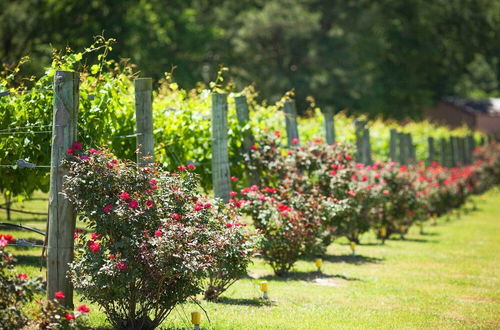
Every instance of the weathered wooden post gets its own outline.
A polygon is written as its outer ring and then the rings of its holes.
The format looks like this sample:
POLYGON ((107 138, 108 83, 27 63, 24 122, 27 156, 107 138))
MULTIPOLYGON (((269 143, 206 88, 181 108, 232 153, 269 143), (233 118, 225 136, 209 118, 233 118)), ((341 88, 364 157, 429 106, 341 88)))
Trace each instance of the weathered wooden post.
POLYGON ((297 124, 297 118, 296 120, 297 115, 295 103, 293 100, 287 100, 284 104, 284 108, 286 128, 287 138, 289 147, 299 145, 299 136, 297 124))
POLYGON ((326 141, 328 145, 332 145, 335 141, 335 137, 334 116, 334 109, 331 107, 326 107, 325 110, 324 114, 325 132, 326 141))
POLYGON ((411 164, 416 162, 416 153, 415 146, 414 146, 411 133, 407 133, 407 138, 408 152, 411 164))
POLYGON ((465 151, 465 147, 464 138, 460 137, 457 138, 458 157, 459 162, 462 167, 465 163, 466 165, 465 151))
POLYGON ((370 137, 369 128, 365 127, 363 131, 363 149, 364 157, 363 155, 365 165, 370 165, 372 164, 371 147, 370 137))
POLYGON ((432 137, 428 137, 428 165, 431 165, 434 161, 435 150, 434 145, 434 140, 432 137))
POLYGON ((457 156, 455 139, 454 137, 450 137, 449 139, 450 149, 450 167, 455 167, 457 164, 457 156))
POLYGON ((443 138, 441 138, 440 141, 440 162, 442 166, 447 166, 448 164, 446 154, 446 140, 443 138))
POLYGON ((394 129, 390 129, 390 149, 389 156, 392 161, 398 161, 397 153, 398 135, 397 131, 394 129))
POLYGON ((365 157, 364 146, 365 140, 363 136, 364 136, 365 132, 364 128, 365 126, 365 121, 359 120, 355 120, 354 123, 356 142, 356 162, 365 164, 365 157))
POLYGON ((54 299, 55 292, 62 291, 66 297, 58 300, 69 309, 73 309, 73 286, 67 276, 69 269, 68 264, 73 260, 74 237, 73 239, 76 219, 76 213, 72 204, 61 194, 65 175, 67 171, 60 166, 61 160, 65 158, 67 149, 77 140, 77 127, 79 100, 79 76, 78 72, 56 71, 54 78, 54 86, 52 136, 50 182, 48 228, 48 240, 47 281, 47 299, 54 299))
POLYGON ((227 134, 228 130, 227 109, 227 94, 213 93, 212 96, 212 119, 211 123, 212 129, 212 176, 214 192, 215 197, 221 199, 226 203, 229 201, 231 188, 230 181, 230 175, 228 149, 228 139, 227 134))
POLYGON ((400 151, 399 156, 400 157, 399 161, 401 165, 404 165, 408 164, 408 160, 409 156, 407 145, 407 135, 404 133, 400 132, 399 134, 398 132, 399 147, 400 151))
POLYGON ((152 104, 152 78, 138 78, 134 80, 135 94, 136 122, 136 144, 139 151, 137 155, 137 163, 139 167, 143 167, 154 161, 154 148, 153 127, 152 104))
POLYGON ((473 163, 474 159, 474 151, 476 148, 476 143, 474 139, 473 135, 468 135, 467 138, 467 147, 469 164, 473 163))
POLYGON ((244 95, 235 97, 235 102, 237 117, 243 132, 242 152, 247 162, 246 169, 247 178, 250 185, 260 185, 259 175, 257 171, 254 167, 251 148, 254 144, 255 140, 250 128, 248 125, 250 121, 248 105, 246 97, 244 95))

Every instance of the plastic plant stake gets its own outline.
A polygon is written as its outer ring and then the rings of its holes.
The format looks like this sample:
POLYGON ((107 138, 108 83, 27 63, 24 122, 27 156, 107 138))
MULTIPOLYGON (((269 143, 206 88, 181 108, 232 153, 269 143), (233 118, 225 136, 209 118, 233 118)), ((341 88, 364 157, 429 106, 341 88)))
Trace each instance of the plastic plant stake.
POLYGON ((323 264, 323 260, 320 258, 316 258, 315 260, 315 264, 317 268, 318 272, 321 272, 321 268, 323 264))
POLYGON ((263 293, 263 299, 269 299, 268 294, 268 282, 266 281, 262 281, 260 284, 260 289, 263 293))
POLYGON ((352 255, 355 255, 356 243, 354 242, 350 242, 350 247, 352 251, 352 255))
POLYGON ((194 326, 194 330, 198 330, 200 329, 199 325, 200 325, 201 318, 201 314, 198 312, 192 312, 191 315, 191 319, 192 323, 194 326))

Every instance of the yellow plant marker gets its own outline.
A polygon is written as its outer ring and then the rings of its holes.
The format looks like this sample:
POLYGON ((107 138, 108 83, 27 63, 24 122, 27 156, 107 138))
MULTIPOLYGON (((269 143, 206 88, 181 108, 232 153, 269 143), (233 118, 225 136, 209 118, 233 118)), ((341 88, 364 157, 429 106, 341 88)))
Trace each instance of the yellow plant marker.
POLYGON ((320 270, 321 272, 321 268, 323 264, 323 260, 320 258, 316 258, 315 260, 315 264, 319 272, 320 270))
POLYGON ((200 329, 199 327, 201 320, 201 314, 198 312, 192 312, 191 315, 191 320, 195 330, 199 330, 200 329))
POLYGON ((263 297, 264 299, 268 299, 269 298, 268 295, 268 282, 266 281, 262 281, 260 284, 260 289, 263 293, 263 297))
POLYGON ((355 255, 356 243, 354 242, 350 242, 350 247, 352 251, 352 254, 355 255))
POLYGON ((383 238, 385 238, 386 234, 387 234, 386 229, 384 226, 383 228, 381 228, 379 233, 381 234, 379 235, 383 238))

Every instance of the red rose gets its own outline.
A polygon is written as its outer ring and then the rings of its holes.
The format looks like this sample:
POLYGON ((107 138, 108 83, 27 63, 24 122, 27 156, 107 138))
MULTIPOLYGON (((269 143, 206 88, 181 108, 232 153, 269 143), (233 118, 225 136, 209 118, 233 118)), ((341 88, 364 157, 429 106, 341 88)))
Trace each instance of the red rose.
POLYGON ((201 203, 196 203, 194 207, 195 212, 196 211, 199 211, 203 209, 203 204, 201 203))
POLYGON ((3 234, 5 235, 0 235, 0 238, 2 238, 6 240, 10 243, 14 242, 14 237, 12 235, 8 234, 3 234))
POLYGON ((252 145, 251 148, 251 150, 255 151, 258 150, 258 146, 256 145, 252 145))
POLYGON ((129 199, 130 198, 130 194, 129 194, 126 192, 122 192, 120 195, 120 199, 125 200, 129 199))
POLYGON ((188 164, 187 166, 189 170, 194 170, 196 168, 194 164, 190 163, 192 164, 188 164))
POLYGON ((234 225, 231 223, 226 223, 226 227, 229 228, 230 228, 234 225))
POLYGON ((180 216, 178 213, 172 213, 171 215, 172 219, 176 220, 176 221, 180 220, 181 217, 180 216))
POLYGON ((181 165, 182 166, 178 166, 177 169, 182 172, 183 171, 187 170, 186 169, 186 167, 185 167, 181 165))
POLYGON ((275 136, 279 138, 281 134, 282 133, 278 130, 275 130, 274 135, 275 133, 275 136))
POLYGON ((17 276, 18 278, 23 280, 27 279, 28 275, 27 277, 27 274, 23 273, 21 273, 17 274, 17 276))
POLYGON ((72 147, 74 150, 78 150, 82 149, 82 145, 81 142, 75 141, 74 143, 73 141, 72 147))
POLYGON ((82 313, 87 313, 91 310, 85 305, 81 305, 79 306, 78 306, 76 310, 82 313))
POLYGON ((154 235, 158 237, 163 236, 163 234, 161 230, 155 230, 154 235))
POLYGON ((298 144, 299 143, 299 139, 297 138, 293 138, 295 139, 292 139, 291 143, 294 144, 298 144))
POLYGON ((92 241, 89 241, 88 246, 91 252, 98 252, 101 248, 100 244, 96 242, 92 241))
POLYGON ((107 204, 104 208, 103 211, 106 213, 110 213, 112 209, 112 205, 111 204, 107 204))
POLYGON ((117 264, 117 268, 120 270, 125 270, 127 267, 127 263, 124 261, 119 261, 117 264))
POLYGON ((101 236, 102 238, 102 234, 92 233, 91 235, 91 239, 94 241, 100 238, 101 236))
POLYGON ((55 291, 54 297, 57 299, 64 299, 65 297, 64 293, 61 291, 57 291, 56 293, 55 291))
POLYGON ((129 202, 129 207, 133 209, 135 209, 139 207, 139 205, 137 201, 135 200, 133 200, 129 202))
POLYGON ((94 148, 90 148, 88 152, 91 154, 97 154, 100 152, 94 148))
POLYGON ((67 154, 74 154, 75 150, 73 148, 69 148, 66 150, 67 154))
POLYGON ((71 320, 75 319, 75 316, 73 314, 67 313, 65 315, 66 320, 70 321, 71 320))

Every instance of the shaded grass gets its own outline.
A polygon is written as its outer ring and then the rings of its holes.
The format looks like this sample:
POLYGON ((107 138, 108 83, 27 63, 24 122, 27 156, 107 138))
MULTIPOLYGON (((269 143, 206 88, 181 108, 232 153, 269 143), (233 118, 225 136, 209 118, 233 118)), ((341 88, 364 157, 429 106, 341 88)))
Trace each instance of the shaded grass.
MULTIPOLYGON (((345 240, 340 240, 329 247, 321 273, 317 272, 313 260, 299 260, 290 276, 284 279, 275 276, 269 266, 261 259, 255 259, 249 270, 249 276, 237 282, 216 302, 199 301, 200 307, 193 303, 186 303, 174 310, 164 326, 165 329, 191 329, 190 311, 205 309, 211 321, 210 325, 202 312, 202 328, 221 329, 364 329, 371 328, 396 329, 435 328, 439 329, 500 328, 500 216, 500 190, 495 188, 483 195, 474 197, 480 210, 461 215, 460 220, 454 214, 449 222, 445 221, 446 216, 438 220, 438 226, 426 225, 424 235, 419 235, 419 228, 412 228, 406 240, 388 240, 382 246, 372 233, 363 236, 362 243, 356 247, 357 256, 351 255, 349 246, 345 240), (264 279, 269 282, 270 301, 261 300, 258 288, 259 282, 264 279)), ((19 258, 18 270, 34 276, 44 276, 45 270, 39 271, 40 248, 10 248, 19 258)), ((103 329, 110 328, 97 306, 89 304, 93 310, 90 314, 92 325, 103 329)), ((27 239, 40 239, 40 235, 28 232, 0 230, 27 239)), ((22 222, 45 230, 45 222, 25 220, 22 222)), ((29 203, 39 203, 44 201, 26 202, 25 209, 30 209, 29 203)), ((32 209, 41 211, 43 205, 37 204, 32 209)))

